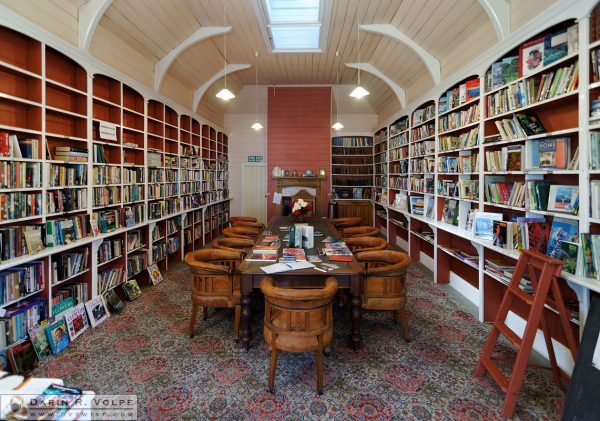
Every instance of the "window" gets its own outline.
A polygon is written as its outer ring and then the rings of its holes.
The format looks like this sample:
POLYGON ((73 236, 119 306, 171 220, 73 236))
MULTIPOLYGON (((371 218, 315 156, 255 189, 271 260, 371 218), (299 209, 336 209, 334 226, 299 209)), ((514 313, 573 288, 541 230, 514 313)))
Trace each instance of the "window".
POLYGON ((265 27, 261 29, 269 47, 272 52, 321 52, 327 37, 322 28, 327 28, 329 22, 324 22, 324 16, 329 17, 331 10, 325 10, 327 1, 322 0, 254 0, 263 2, 266 16, 259 16, 259 20, 265 27))

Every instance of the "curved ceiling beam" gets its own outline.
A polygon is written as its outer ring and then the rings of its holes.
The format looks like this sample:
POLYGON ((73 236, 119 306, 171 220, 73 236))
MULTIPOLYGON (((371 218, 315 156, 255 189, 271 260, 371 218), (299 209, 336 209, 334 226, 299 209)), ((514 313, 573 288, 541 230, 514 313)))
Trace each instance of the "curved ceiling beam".
POLYGON ((98 24, 105 12, 111 4, 113 0, 89 0, 80 7, 78 13, 79 17, 78 22, 79 27, 78 30, 78 40, 79 48, 83 50, 88 51, 95 31, 98 24))
POLYGON ((172 64, 181 53, 191 46, 204 40, 215 36, 231 32, 232 26, 226 27, 204 27, 200 28, 177 46, 155 64, 154 81, 154 90, 159 91, 165 75, 172 64))
POLYGON ((441 67, 438 59, 424 49, 417 43, 394 26, 390 24, 371 24, 369 25, 360 25, 360 27, 363 31, 375 33, 389 37, 403 44, 412 50, 424 63, 428 69, 435 85, 439 84, 441 80, 441 67))
POLYGON ((510 33, 510 5, 508 0, 479 0, 479 2, 487 14, 495 30, 498 40, 500 41, 506 38, 510 33))
POLYGON ((230 64, 226 66, 226 68, 222 69, 199 88, 194 92, 193 102, 193 106, 192 110, 195 112, 200 103, 203 96, 208 89, 213 83, 221 78, 227 74, 228 74, 249 68, 252 66, 249 64, 230 64))
POLYGON ((386 83, 390 87, 397 97, 401 105, 401 108, 405 108, 406 104, 406 97, 405 90, 398 85, 383 73, 369 63, 345 63, 346 66, 350 68, 360 69, 361 70, 369 73, 377 77, 386 83))

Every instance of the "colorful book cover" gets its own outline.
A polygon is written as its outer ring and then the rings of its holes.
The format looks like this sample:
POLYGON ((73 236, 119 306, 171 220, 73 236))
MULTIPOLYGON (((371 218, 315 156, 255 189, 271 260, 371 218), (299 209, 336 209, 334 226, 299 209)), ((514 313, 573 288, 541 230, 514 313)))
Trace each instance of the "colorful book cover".
POLYGON ((520 77, 528 76, 538 71, 543 67, 544 55, 545 37, 537 37, 521 45, 519 50, 520 72, 520 77))
POLYGON ((52 354, 52 352, 45 332, 45 328, 49 325, 46 321, 44 321, 38 325, 31 327, 28 332, 31 342, 39 360, 43 360, 47 357, 52 354))
POLYGON ((504 81, 503 74, 504 64, 501 62, 497 62, 492 64, 491 69, 491 73, 492 89, 495 89, 503 85, 503 79, 504 81))
POLYGON ((570 213, 574 207, 577 200, 578 203, 579 186, 555 185, 551 185, 549 190, 548 205, 547 210, 550 211, 563 212, 570 213))
POLYGON ((562 30, 546 36, 544 44, 544 54, 543 65, 547 66, 554 62, 559 60, 564 57, 568 55, 568 38, 567 29, 562 29, 562 30))
POLYGON ((150 279, 153 285, 155 285, 163 280, 163 278, 159 268, 157 264, 155 263, 148 266, 147 269, 150 279))
POLYGON ((587 278, 596 278, 597 273, 597 269, 594 264, 594 258, 592 248, 591 234, 585 233, 580 234, 581 238, 581 245, 583 254, 584 274, 587 278))
POLYGON ((522 171, 522 145, 511 145, 507 147, 507 171, 522 171))
POLYGON ((543 254, 546 254, 547 248, 547 229, 546 222, 527 222, 527 234, 528 248, 535 250, 543 254))
POLYGON ((547 256, 558 258, 557 256, 561 253, 561 242, 575 242, 579 239, 578 221, 557 217, 553 219, 551 226, 548 244, 547 256))
POLYGON ((563 271, 572 274, 576 274, 579 248, 579 244, 572 242, 559 240, 559 243, 552 257, 559 260, 563 262, 563 271))
POLYGON ((73 297, 69 297, 52 306, 52 312, 54 319, 62 317, 63 313, 76 305, 73 297))
POLYGON ((68 346, 70 342, 66 325, 64 319, 60 319, 45 328, 48 341, 52 350, 53 354, 57 354, 63 350, 68 346))
POLYGON ((467 95, 466 100, 467 102, 477 98, 480 96, 480 81, 479 77, 474 79, 468 80, 466 83, 466 91, 467 95))
POLYGON ((70 340, 72 341, 79 337, 83 332, 89 328, 89 325, 84 304, 80 304, 72 309, 67 313, 65 315, 65 322, 67 326, 70 340))
POLYGON ((519 78, 519 55, 515 56, 505 57, 501 62, 503 67, 502 74, 503 80, 503 84, 507 84, 519 78))
POLYGON ((505 248, 507 247, 507 222, 499 220, 495 220, 493 223, 493 245, 498 247, 505 248))
POLYGON ((12 346, 7 350, 8 359, 14 374, 28 376, 39 364, 38 358, 33 346, 30 342, 26 341, 12 346))
POLYGON ((142 293, 135 279, 131 279, 129 280, 123 284, 123 289, 129 301, 132 301, 142 295, 142 293))
POLYGON ((253 253, 246 257, 245 260, 250 261, 259 261, 257 262, 264 261, 262 262, 271 261, 277 261, 278 256, 277 253, 270 253, 263 252, 259 253, 253 253))
POLYGON ((109 315, 106 306, 103 295, 99 295, 85 303, 85 305, 89 320, 91 324, 94 328, 107 319, 109 315))

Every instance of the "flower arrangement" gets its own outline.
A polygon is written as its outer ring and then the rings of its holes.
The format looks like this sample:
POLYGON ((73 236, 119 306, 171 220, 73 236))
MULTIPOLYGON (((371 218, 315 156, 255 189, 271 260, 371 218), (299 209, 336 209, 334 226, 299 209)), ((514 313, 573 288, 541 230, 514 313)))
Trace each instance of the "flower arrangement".
POLYGON ((292 208, 292 215, 297 216, 302 216, 307 214, 313 210, 312 205, 302 199, 299 199, 294 202, 294 204, 292 208))

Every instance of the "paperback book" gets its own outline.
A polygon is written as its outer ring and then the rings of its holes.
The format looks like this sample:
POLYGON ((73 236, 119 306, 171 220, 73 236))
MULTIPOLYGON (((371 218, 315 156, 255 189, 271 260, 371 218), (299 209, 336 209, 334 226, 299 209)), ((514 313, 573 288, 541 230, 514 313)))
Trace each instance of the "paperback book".
POLYGON ((58 354, 67 347, 70 343, 66 324, 64 319, 60 319, 45 328, 48 341, 50 345, 53 354, 58 354))
POLYGON ((80 304, 69 311, 65 316, 65 321, 68 331, 70 340, 72 341, 79 337, 83 332, 89 328, 89 325, 84 304, 80 304))
POLYGON ((93 298, 84 304, 91 324, 94 329, 96 327, 109 317, 109 315, 103 295, 100 295, 93 298))

